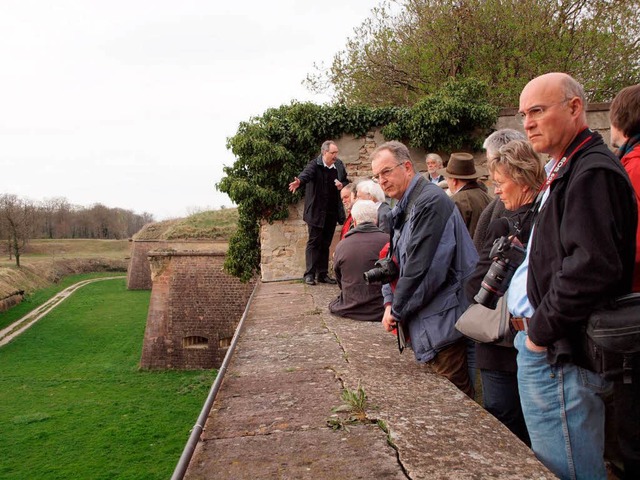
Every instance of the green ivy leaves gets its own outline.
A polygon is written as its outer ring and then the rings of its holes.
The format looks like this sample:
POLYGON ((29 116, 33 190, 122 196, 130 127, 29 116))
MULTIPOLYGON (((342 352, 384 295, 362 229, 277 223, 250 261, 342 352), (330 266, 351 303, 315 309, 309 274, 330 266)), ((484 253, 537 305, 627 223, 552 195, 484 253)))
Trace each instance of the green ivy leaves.
POLYGON ((453 80, 446 82, 436 93, 425 97, 412 108, 323 105, 296 102, 268 110, 260 117, 255 117, 239 125, 236 135, 227 139, 227 146, 237 158, 233 165, 224 167, 225 176, 215 187, 226 194, 239 206, 239 225, 236 234, 231 238, 225 266, 227 271, 247 282, 258 270, 260 261, 259 244, 259 224, 261 220, 272 221, 286 218, 289 205, 302 198, 300 190, 293 195, 288 190, 288 185, 302 170, 311 159, 318 155, 321 143, 328 139, 337 139, 346 133, 359 137, 378 127, 386 139, 402 141, 412 146, 435 151, 448 151, 462 147, 477 148, 487 132, 496 121, 498 109, 487 102, 487 85, 475 79, 453 80))

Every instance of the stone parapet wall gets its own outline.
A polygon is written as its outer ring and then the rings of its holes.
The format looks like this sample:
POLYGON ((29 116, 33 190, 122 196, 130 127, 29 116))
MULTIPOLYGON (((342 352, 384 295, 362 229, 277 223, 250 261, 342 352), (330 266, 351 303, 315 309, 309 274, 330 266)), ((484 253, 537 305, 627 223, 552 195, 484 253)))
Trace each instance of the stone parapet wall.
POLYGON ((178 251, 183 250, 189 250, 193 251, 202 250, 213 249, 215 245, 220 245, 219 252, 225 252, 227 244, 208 240, 157 240, 130 240, 131 245, 130 252, 130 260, 127 271, 127 288, 130 290, 151 290, 152 286, 151 271, 148 258, 148 253, 153 250, 170 249, 178 251))
POLYGON ((144 369, 201 369, 218 368, 221 364, 254 286, 255 282, 243 283, 223 271, 224 254, 216 251, 158 251, 149 252, 150 271, 153 283, 140 366, 144 369))
MULTIPOLYGON (((261 277, 263 281, 283 280, 301 278, 305 270, 305 249, 307 238, 307 228, 302 218, 304 201, 300 200, 296 205, 290 206, 288 219, 271 223, 265 222, 261 224, 260 240, 261 244, 261 277)), ((345 164, 348 177, 352 182, 370 178, 372 174, 369 158, 372 151, 386 140, 377 129, 367 133, 365 137, 357 138, 351 135, 347 135, 335 140, 340 152, 339 157, 345 164)), ((610 143, 609 122, 609 104, 590 104, 587 113, 588 124, 603 135, 606 142, 610 143)), ((516 117, 517 108, 501 110, 495 129, 508 128, 524 131, 522 125, 516 117)), ((425 156, 428 152, 422 149, 411 148, 411 154, 417 171, 426 172, 425 156)), ((480 165, 487 163, 483 152, 473 152, 476 162, 480 165)), ((340 226, 338 226, 332 243, 330 259, 339 238, 340 226)), ((447 164, 450 152, 437 152, 447 164)))

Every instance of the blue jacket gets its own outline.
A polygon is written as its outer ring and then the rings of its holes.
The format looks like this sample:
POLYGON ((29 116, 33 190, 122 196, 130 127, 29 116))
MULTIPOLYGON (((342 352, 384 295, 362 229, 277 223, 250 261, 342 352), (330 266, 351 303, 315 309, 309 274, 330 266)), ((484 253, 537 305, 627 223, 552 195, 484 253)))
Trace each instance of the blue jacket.
POLYGON ((473 272, 478 259, 478 254, 458 209, 441 188, 427 181, 420 175, 416 175, 402 198, 390 213, 393 227, 393 252, 399 264, 400 274, 395 290, 388 285, 382 286, 385 304, 391 302, 393 316, 408 327, 411 346, 419 363, 429 361, 442 349, 463 337, 455 328, 455 322, 469 305, 464 292, 463 282, 473 272), (408 205, 411 197, 413 205, 408 205))

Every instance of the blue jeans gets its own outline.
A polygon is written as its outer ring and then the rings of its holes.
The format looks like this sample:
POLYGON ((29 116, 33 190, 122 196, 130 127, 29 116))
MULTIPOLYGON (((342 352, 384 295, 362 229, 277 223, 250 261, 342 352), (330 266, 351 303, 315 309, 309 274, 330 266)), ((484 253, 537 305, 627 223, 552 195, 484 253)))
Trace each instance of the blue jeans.
POLYGON ((518 389, 517 373, 495 370, 481 369, 482 388, 484 408, 506 426, 527 445, 530 446, 530 441, 522 411, 518 389))
POLYGON ((517 350, 518 382, 522 408, 531 440, 532 448, 538 459, 555 474, 562 479, 606 479, 606 471, 603 457, 604 451, 604 431, 605 409, 603 396, 613 385, 595 373, 572 364, 548 365, 545 352, 534 352, 525 347, 526 334, 518 331, 514 344, 517 350))
POLYGON ((473 387, 477 392, 476 377, 476 345, 474 341, 470 339, 467 339, 467 358, 469 377, 473 387))

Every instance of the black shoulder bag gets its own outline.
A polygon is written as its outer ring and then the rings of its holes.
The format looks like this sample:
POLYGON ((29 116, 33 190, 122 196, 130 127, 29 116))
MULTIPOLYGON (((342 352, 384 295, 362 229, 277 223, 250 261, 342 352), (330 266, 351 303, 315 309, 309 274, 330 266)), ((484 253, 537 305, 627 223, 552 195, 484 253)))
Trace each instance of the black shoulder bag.
POLYGON ((640 368, 640 293, 633 293, 616 298, 606 307, 592 313, 588 318, 586 332, 586 345, 585 352, 590 369, 610 380, 621 380, 625 383, 631 383, 633 368, 640 368))

